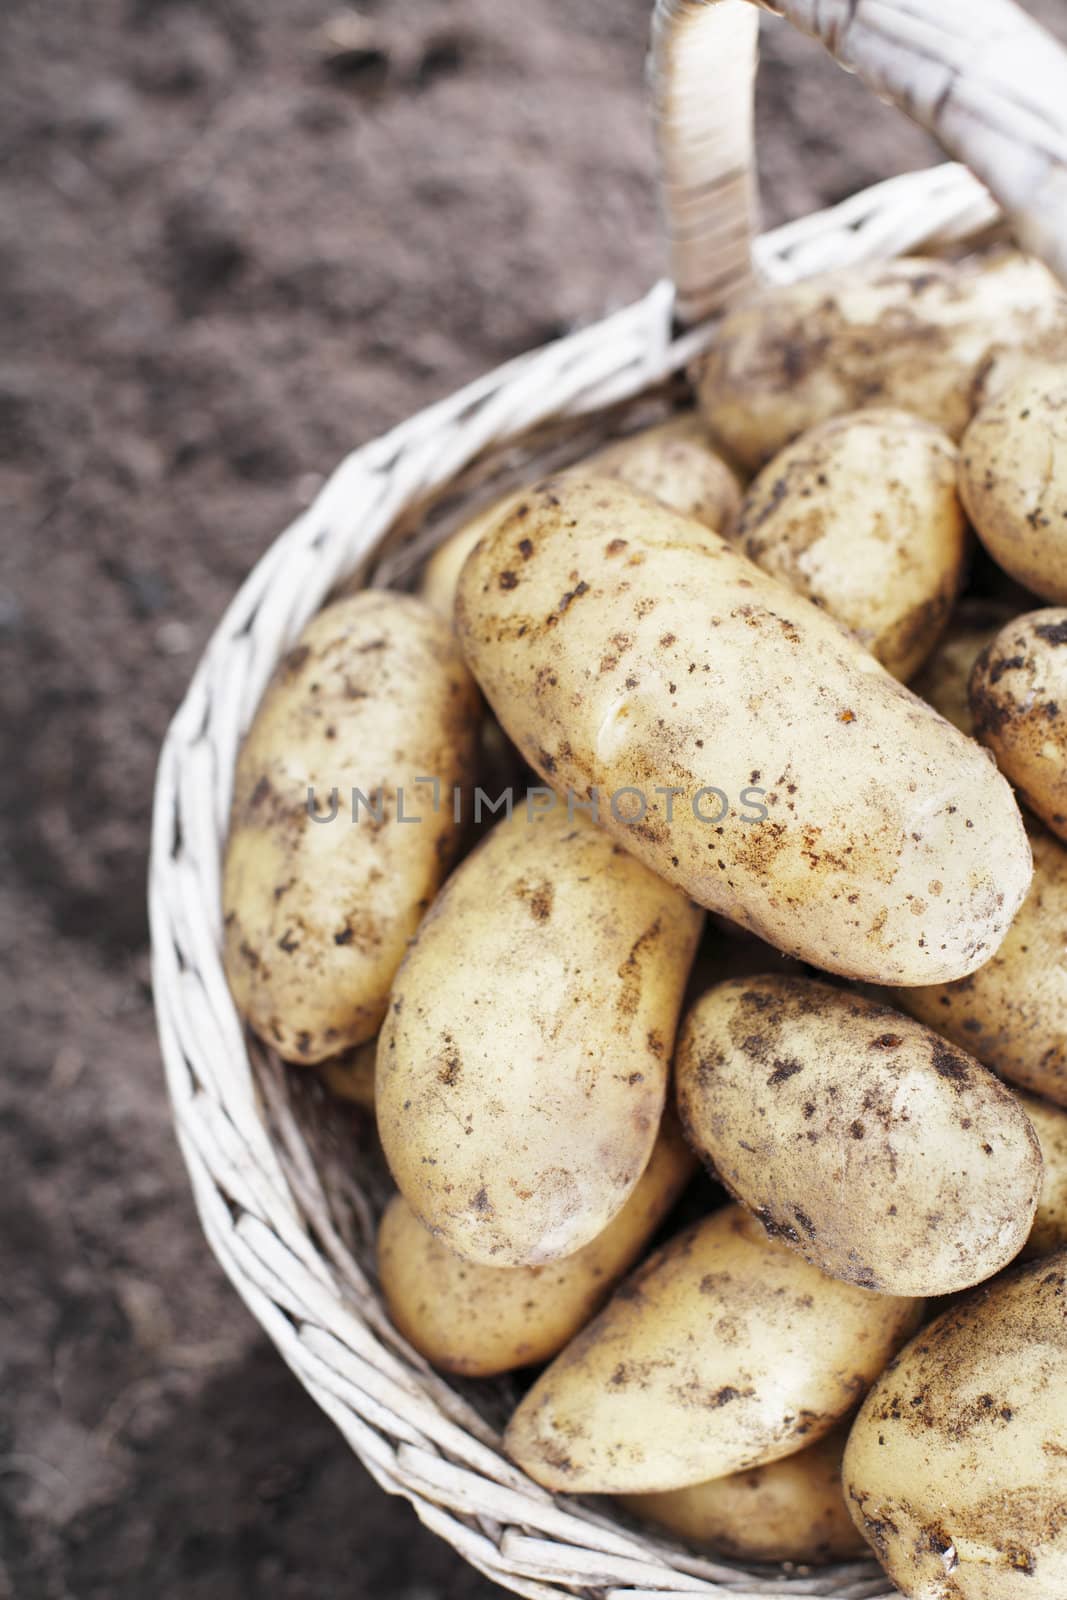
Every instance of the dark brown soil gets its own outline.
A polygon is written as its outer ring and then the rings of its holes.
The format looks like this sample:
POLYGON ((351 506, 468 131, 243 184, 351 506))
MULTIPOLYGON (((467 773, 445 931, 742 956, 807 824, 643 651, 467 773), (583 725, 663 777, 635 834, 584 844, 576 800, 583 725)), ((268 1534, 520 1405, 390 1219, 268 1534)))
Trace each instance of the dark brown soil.
MULTIPOLYGON (((260 1335, 202 1243, 169 1127, 149 998, 144 874, 153 763, 165 725, 214 622, 245 570, 346 450, 496 362, 640 293, 662 269, 641 78, 649 0, 413 0, 365 5, 370 47, 332 58, 323 28, 355 14, 328 0, 7 0, 0 23, 0 275, 5 353, 0 374, 0 697, 6 737, 0 780, 3 1212, 0 1234, 0 1600, 322 1600, 323 1596, 476 1597, 492 1588, 378 1490, 260 1335)), ((760 92, 769 218, 801 212, 932 155, 926 141, 779 24, 770 23, 760 92)), ((1033 7, 1065 31, 1059 0, 1033 7)))

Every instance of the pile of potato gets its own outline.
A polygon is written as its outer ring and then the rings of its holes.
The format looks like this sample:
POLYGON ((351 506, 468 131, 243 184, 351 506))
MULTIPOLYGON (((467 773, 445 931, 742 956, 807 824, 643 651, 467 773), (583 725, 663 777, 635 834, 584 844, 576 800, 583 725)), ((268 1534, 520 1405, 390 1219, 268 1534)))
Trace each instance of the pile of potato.
POLYGON ((225 964, 237 1006, 263 1040, 373 1111, 397 1192, 380 1218, 380 1285, 397 1328, 435 1366, 474 1378, 537 1367, 505 1435, 512 1458, 549 1490, 616 1497, 627 1513, 734 1559, 818 1563, 873 1551, 903 1593, 928 1600, 1050 1600, 1067 1595, 1067 300, 1040 265, 1007 253, 960 263, 906 260, 762 293, 728 315, 694 379, 697 407, 494 504, 437 550, 418 596, 369 590, 328 605, 280 664, 240 753, 224 876, 225 964), (509 809, 490 780, 522 773, 509 809))

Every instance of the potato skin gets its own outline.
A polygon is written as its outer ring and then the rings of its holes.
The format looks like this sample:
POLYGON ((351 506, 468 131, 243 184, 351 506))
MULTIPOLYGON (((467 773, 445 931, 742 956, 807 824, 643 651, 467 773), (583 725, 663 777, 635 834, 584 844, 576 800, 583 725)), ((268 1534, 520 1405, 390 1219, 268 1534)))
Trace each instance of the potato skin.
POLYGON ((1014 619, 978 657, 971 675, 969 693, 977 737, 993 751, 999 767, 1014 784, 1026 805, 1060 838, 1067 840, 1067 608, 1046 608, 1014 619))
POLYGON ((853 1426, 844 1455, 843 1478, 850 1511, 893 1581, 909 1596, 932 1600, 1032 1600, 1067 1593, 1067 1257, 1063 1252, 1008 1274, 947 1310, 904 1349, 870 1392, 853 1426))
POLYGON ((562 794, 598 795, 601 824, 665 879, 788 953, 844 975, 897 985, 961 978, 989 958, 1003 937, 1030 881, 1029 847, 1011 790, 978 748, 899 685, 831 618, 780 585, 713 534, 618 483, 570 476, 544 481, 467 558, 456 600, 462 647, 500 721, 530 763, 562 794), (643 819, 625 809, 639 803, 624 796, 613 813, 609 800, 627 786, 638 789, 648 808, 643 819))
POLYGON ((1067 1110, 1026 1093, 1019 1093, 1017 1097, 1034 1129, 1041 1147, 1043 1163, 1043 1180, 1037 1208, 1030 1234, 1019 1258, 1022 1262, 1048 1255, 1067 1246, 1067 1110))
POLYGON ((378 1238, 378 1272, 391 1319, 409 1342, 438 1368, 472 1377, 490 1376, 551 1359, 591 1318, 635 1261, 696 1170, 697 1162, 672 1115, 666 1117, 648 1163, 628 1200, 603 1232, 567 1259, 533 1267, 488 1267, 464 1261, 428 1232, 400 1194, 393 1197, 382 1218, 378 1238))
POLYGON ((892 991, 891 1001, 987 1065, 1003 1077, 1067 1107, 1067 939, 1067 850, 1035 820, 1027 825, 1033 855, 1034 873, 1031 888, 1007 935, 994 956, 975 973, 956 983, 892 991))
POLYGON ((911 689, 968 737, 974 737, 974 722, 969 699, 969 681, 974 662, 982 650, 1018 612, 999 601, 967 599, 957 606, 943 636, 917 676, 911 682, 911 689))
POLYGON ((730 980, 711 989, 692 1007, 681 1029, 674 1066, 680 1116, 691 1142, 729 1192, 753 1210, 765 1227, 825 1273, 868 1289, 914 1298, 951 1292, 978 1284, 1008 1264, 1025 1244, 1037 1203, 1043 1170, 1037 1137, 1013 1095, 977 1062, 899 1012, 862 996, 807 979, 772 976, 730 980))
POLYGON ((480 699, 450 630, 415 598, 381 591, 365 591, 326 608, 311 621, 276 670, 238 755, 223 878, 224 965, 235 1002, 254 1030, 289 1060, 314 1063, 374 1037, 385 1012, 390 984, 410 939, 462 840, 449 802, 433 814, 429 790, 416 790, 416 776, 438 777, 445 794, 471 777, 480 699), (351 789, 370 795, 382 785, 384 826, 363 813, 351 822, 351 789), (405 789, 407 813, 423 816, 420 825, 395 825, 397 787, 405 789), (308 791, 313 788, 316 811, 328 817, 332 789, 338 789, 338 814, 328 823, 309 816, 308 791))
POLYGON ((759 291, 725 316, 714 345, 695 372, 698 402, 715 444, 744 469, 756 470, 799 434, 830 417, 870 406, 893 406, 927 419, 958 440, 980 401, 990 374, 1015 372, 1015 361, 998 364, 1000 354, 1024 348, 1036 352, 1067 343, 1067 303, 1051 274, 1040 263, 1009 251, 983 261, 947 262, 913 257, 826 273, 793 285, 759 291))
POLYGON ((738 1473, 658 1494, 621 1496, 619 1503, 637 1519, 647 1521, 683 1539, 705 1547, 729 1559, 747 1562, 792 1562, 819 1565, 866 1555, 868 1547, 849 1516, 841 1485, 841 1461, 848 1428, 841 1428, 794 1455, 738 1473))
MULTIPOLYGON (((689 411, 608 444, 590 456, 574 470, 620 479, 721 534, 733 525, 741 500, 741 485, 732 470, 712 448, 706 427, 698 413, 689 411)), ((435 552, 425 567, 419 594, 441 615, 452 620, 458 577, 466 557, 477 542, 521 502, 527 490, 520 489, 495 502, 464 525, 435 552)))
POLYGON ((959 489, 979 538, 998 565, 1028 590, 1057 605, 1067 604, 1067 379, 1059 372, 1038 369, 1024 375, 977 412, 961 443, 959 489))
POLYGON ((766 1233, 741 1207, 728 1206, 679 1233, 624 1283, 598 1317, 559 1355, 519 1404, 505 1435, 505 1449, 527 1473, 549 1490, 578 1493, 645 1493, 684 1487, 790 1455, 823 1436, 845 1415, 917 1324, 918 1302, 874 1295, 823 1275, 766 1233))
POLYGON ((956 488, 956 446, 943 431, 907 413, 886 409, 871 409, 832 419, 808 431, 774 457, 747 490, 736 525, 735 541, 751 560, 848 626, 863 646, 902 682, 912 677, 935 645, 949 617, 960 585, 967 546, 967 526, 956 488))
POLYGON ((380 1137, 395 1181, 418 1217, 455 1253, 486 1266, 532 1266, 572 1254, 598 1236, 625 1204, 648 1161, 659 1127, 682 996, 704 919, 697 908, 630 856, 587 819, 558 810, 531 823, 520 806, 454 872, 416 936, 395 980, 377 1057, 376 1096, 380 1137))
POLYGON ((375 1107, 374 1078, 377 1042, 375 1038, 316 1065, 318 1075, 330 1092, 337 1098, 356 1105, 373 1114, 375 1107))

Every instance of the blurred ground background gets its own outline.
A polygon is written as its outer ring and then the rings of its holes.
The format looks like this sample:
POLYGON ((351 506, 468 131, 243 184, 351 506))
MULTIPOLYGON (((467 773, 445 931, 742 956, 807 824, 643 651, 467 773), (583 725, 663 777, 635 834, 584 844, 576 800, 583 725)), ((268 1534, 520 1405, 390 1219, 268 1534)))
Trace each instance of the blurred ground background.
MULTIPOLYGON (((333 0, 7 0, 0 18, 0 340, 0 701, 6 744, 0 771, 0 991, 4 1068, 0 1085, 0 1600, 341 1600, 485 1600, 496 1592, 375 1486, 256 1330, 202 1243, 170 1130, 150 1007, 144 879, 152 774, 161 735, 209 632, 242 575, 344 452, 486 368, 637 295, 662 271, 641 83, 649 0, 412 0, 364 5, 370 53, 339 55, 329 42, 353 17, 333 0)), ((881 176, 934 159, 926 140, 773 20, 767 26, 760 101, 767 221, 801 213, 881 176)), ((1029 7, 1067 37, 1062 0, 1029 7)))

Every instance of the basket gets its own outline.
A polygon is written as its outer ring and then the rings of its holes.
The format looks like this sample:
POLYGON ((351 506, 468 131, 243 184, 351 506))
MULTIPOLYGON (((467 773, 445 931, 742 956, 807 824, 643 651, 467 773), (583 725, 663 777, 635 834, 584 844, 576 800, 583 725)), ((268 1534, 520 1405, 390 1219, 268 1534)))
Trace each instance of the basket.
POLYGON ((746 0, 658 0, 654 19, 651 82, 673 275, 633 306, 497 370, 348 456, 313 503, 262 557, 218 627, 163 744, 155 797, 150 882, 155 1007, 176 1125, 205 1234, 232 1283, 287 1362, 384 1490, 406 1496, 421 1519, 496 1583, 538 1600, 568 1595, 615 1600, 687 1595, 874 1598, 895 1592, 871 1561, 823 1569, 743 1569, 638 1531, 596 1503, 549 1496, 502 1455, 499 1431, 515 1396, 509 1379, 475 1386, 444 1382, 393 1330, 381 1306, 373 1269, 373 1223, 384 1194, 381 1171, 310 1075, 287 1068, 242 1030, 221 967, 220 863, 237 749, 275 665, 314 612, 340 587, 409 583, 429 549, 484 500, 537 470, 574 459, 643 412, 674 404, 673 377, 710 341, 714 313, 749 280, 783 283, 830 268, 965 242, 1005 216, 1019 242, 1067 279, 1067 56, 1008 0, 785 0, 773 9, 816 37, 875 90, 924 124, 960 162, 883 183, 832 209, 755 238, 752 102, 759 11, 746 0))

